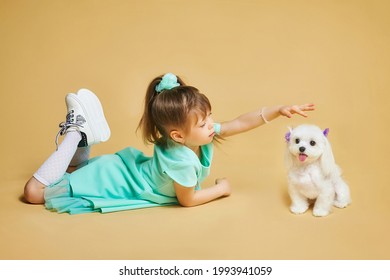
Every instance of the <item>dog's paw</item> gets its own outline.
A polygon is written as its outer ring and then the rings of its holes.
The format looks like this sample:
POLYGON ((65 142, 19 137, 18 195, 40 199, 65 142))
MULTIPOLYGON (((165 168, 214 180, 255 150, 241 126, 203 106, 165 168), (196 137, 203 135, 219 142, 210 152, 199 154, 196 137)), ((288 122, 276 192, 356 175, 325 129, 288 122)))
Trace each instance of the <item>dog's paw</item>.
POLYGON ((334 206, 338 207, 339 208, 343 208, 347 207, 350 203, 349 201, 336 201, 338 200, 334 201, 334 206))
POLYGON ((290 211, 295 214, 302 214, 306 212, 309 207, 308 205, 295 205, 295 204, 290 206, 290 211))
POLYGON ((346 197, 342 198, 336 198, 336 199, 333 204, 335 204, 333 205, 339 208, 344 208, 348 206, 350 203, 351 205, 351 199, 349 197, 346 197))
POLYGON ((319 208, 314 207, 313 211, 313 215, 317 217, 324 217, 330 214, 330 211, 325 209, 319 208))

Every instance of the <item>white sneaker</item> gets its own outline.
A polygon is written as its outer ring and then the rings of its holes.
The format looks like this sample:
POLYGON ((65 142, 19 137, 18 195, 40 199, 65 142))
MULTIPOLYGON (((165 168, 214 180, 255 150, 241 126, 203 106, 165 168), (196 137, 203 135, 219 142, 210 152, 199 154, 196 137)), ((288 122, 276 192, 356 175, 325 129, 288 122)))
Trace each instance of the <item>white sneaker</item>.
POLYGON ((58 143, 58 136, 63 135, 68 131, 76 130, 80 132, 82 139, 77 147, 83 147, 107 141, 110 137, 111 131, 105 118, 102 106, 98 98, 94 93, 87 89, 80 89, 77 94, 71 93, 67 94, 66 98, 67 111, 68 111, 65 122, 60 123, 61 128, 56 138, 56 143, 58 143))

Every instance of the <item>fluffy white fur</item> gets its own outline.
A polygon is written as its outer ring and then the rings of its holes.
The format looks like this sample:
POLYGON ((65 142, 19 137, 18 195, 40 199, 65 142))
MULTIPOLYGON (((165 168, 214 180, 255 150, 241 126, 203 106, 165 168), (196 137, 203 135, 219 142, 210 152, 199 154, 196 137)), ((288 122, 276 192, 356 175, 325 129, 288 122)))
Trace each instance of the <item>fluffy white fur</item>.
POLYGON ((298 214, 306 212, 309 207, 310 203, 314 201, 313 216, 327 216, 331 211, 333 205, 340 208, 344 208, 351 203, 350 192, 348 186, 341 177, 341 169, 336 165, 330 144, 327 138, 328 129, 323 131, 317 126, 313 125, 302 125, 290 130, 286 135, 287 146, 285 156, 286 165, 288 169, 288 190, 292 203, 290 207, 291 212, 298 214))

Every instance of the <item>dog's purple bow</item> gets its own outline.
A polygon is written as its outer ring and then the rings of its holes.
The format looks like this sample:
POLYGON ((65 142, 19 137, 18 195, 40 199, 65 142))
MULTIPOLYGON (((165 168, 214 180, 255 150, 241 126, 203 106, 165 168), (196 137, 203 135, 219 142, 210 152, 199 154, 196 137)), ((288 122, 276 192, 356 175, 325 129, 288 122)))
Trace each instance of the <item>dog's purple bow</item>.
POLYGON ((286 142, 290 142, 291 132, 290 131, 285 134, 285 138, 286 142))
POLYGON ((323 132, 324 136, 327 137, 329 133, 329 128, 326 128, 323 132))

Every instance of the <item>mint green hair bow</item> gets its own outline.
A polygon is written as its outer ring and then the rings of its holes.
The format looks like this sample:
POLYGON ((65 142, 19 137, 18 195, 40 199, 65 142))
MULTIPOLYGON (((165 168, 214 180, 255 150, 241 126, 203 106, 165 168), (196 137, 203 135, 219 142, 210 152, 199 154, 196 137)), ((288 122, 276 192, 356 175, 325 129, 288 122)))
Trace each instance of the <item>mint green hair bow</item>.
POLYGON ((174 74, 170 73, 168 73, 163 76, 161 81, 160 83, 156 85, 155 89, 158 94, 164 90, 168 90, 181 85, 177 82, 177 78, 174 74))

